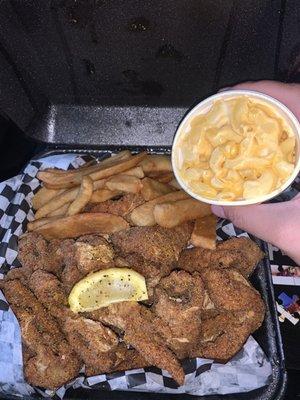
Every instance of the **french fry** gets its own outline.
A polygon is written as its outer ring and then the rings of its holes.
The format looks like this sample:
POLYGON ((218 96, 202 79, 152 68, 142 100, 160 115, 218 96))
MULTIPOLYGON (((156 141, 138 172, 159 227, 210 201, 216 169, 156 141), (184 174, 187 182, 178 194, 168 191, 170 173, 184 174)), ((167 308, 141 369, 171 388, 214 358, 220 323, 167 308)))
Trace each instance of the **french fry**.
POLYGON ((133 168, 129 170, 128 169, 125 173, 124 171, 124 174, 134 176, 141 179, 145 177, 143 169, 139 166, 138 166, 133 168))
POLYGON ((70 203, 66 203, 66 204, 59 208, 48 214, 47 217, 58 216, 65 216, 67 212, 70 205, 70 203))
POLYGON ((52 199, 53 198, 64 191, 64 189, 49 189, 45 187, 43 187, 33 196, 32 201, 32 205, 35 210, 37 210, 52 199))
MULTIPOLYGON (((129 150, 125 150, 117 154, 105 159, 101 161, 95 165, 91 165, 87 166, 86 164, 76 169, 62 171, 64 170, 47 169, 39 172, 37 176, 41 180, 45 179, 52 180, 58 179, 58 174, 61 178, 66 179, 72 180, 76 175, 81 177, 87 175, 104 167, 111 165, 115 163, 126 159, 131 158, 131 154, 129 150), (59 175, 57 171, 60 171, 59 175)), ((53 189, 56 184, 47 183, 48 187, 53 189)), ((68 185, 65 187, 73 187, 68 185)))
POLYGON ((53 221, 43 225, 35 230, 38 233, 47 239, 58 239, 73 238, 88 234, 110 234, 128 228, 129 225, 122 217, 107 213, 83 213, 57 219, 53 221))
POLYGON ((106 201, 111 199, 122 194, 122 192, 118 191, 112 191, 108 189, 100 189, 95 191, 94 191, 91 197, 90 202, 91 203, 98 203, 106 201))
POLYGON ((29 222, 28 222, 27 226, 27 230, 30 231, 32 231, 50 222, 57 220, 59 218, 57 215, 56 217, 44 218, 43 218, 29 222))
POLYGON ((120 174, 118 175, 112 176, 111 178, 107 180, 106 185, 105 183, 106 188, 112 191, 120 191, 130 193, 138 193, 141 191, 142 185, 141 180, 137 178, 134 176, 120 174))
POLYGON ((171 161, 169 156, 163 155, 147 155, 144 159, 139 165, 143 168, 144 173, 147 175, 150 173, 158 172, 162 173, 165 172, 172 171, 172 166, 171 161))
POLYGON ((139 226, 151 226, 155 225, 155 221, 153 212, 156 205, 158 204, 186 199, 190 197, 183 191, 175 191, 162 196, 158 197, 139 206, 134 209, 130 215, 130 218, 133 224, 139 226))
POLYGON ((216 248, 216 240, 217 236, 216 233, 217 217, 212 214, 206 216, 202 218, 198 218, 195 222, 194 228, 191 236, 190 243, 196 247, 200 247, 208 249, 215 250, 216 248))
POLYGON ((54 211, 60 208, 66 204, 71 202, 74 201, 79 192, 79 188, 73 188, 75 189, 70 189, 66 191, 65 191, 52 199, 47 203, 38 209, 36 213, 35 214, 35 219, 39 219, 45 217, 54 211))
POLYGON ((90 200, 91 197, 93 192, 93 183, 92 179, 88 176, 84 176, 82 179, 81 185, 78 194, 76 198, 70 205, 68 209, 67 214, 69 216, 77 214, 81 211, 90 200))
POLYGON ((80 185, 82 177, 86 175, 89 175, 93 181, 103 179, 126 171, 136 166, 139 162, 145 158, 146 153, 140 153, 127 159, 123 160, 116 159, 114 156, 114 161, 108 162, 104 165, 99 163, 95 166, 88 167, 84 172, 78 171, 70 175, 63 175, 61 176, 41 171, 38 175, 38 178, 43 181, 45 186, 52 189, 69 188, 80 185))
POLYGON ((192 220, 206 216, 211 214, 211 209, 210 205, 190 198, 190 199, 181 200, 174 202, 166 202, 155 205, 153 213, 155 222, 159 225, 166 228, 172 228, 186 221, 192 220))
POLYGON ((166 194, 174 191, 175 189, 168 185, 155 180, 147 177, 142 180, 142 186, 141 193, 143 197, 146 201, 149 201, 153 199, 166 194))
MULTIPOLYGON (((77 187, 67 190, 63 190, 63 192, 58 195, 50 200, 50 201, 38 209, 35 215, 35 219, 37 219, 48 216, 49 214, 65 205, 66 204, 71 202, 75 200, 77 196, 79 191, 79 187, 77 187)), ((104 187, 106 180, 104 179, 93 182, 93 189, 96 190, 104 187)))

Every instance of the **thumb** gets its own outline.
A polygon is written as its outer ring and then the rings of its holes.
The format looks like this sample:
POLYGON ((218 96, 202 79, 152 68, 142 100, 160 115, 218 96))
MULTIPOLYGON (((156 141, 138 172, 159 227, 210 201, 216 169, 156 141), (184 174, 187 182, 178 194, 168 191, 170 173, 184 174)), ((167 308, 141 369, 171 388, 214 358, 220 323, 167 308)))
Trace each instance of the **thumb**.
MULTIPOLYGON (((269 204, 262 204, 250 206, 243 206, 233 207, 229 206, 225 207, 217 206, 212 206, 212 212, 219 217, 228 219, 237 227, 246 231, 267 242, 269 242, 285 250, 288 242, 288 236, 290 236, 293 231, 293 225, 298 224, 299 213, 295 219, 295 211, 299 212, 299 210, 295 210, 295 202, 293 201, 269 204)), ((299 231, 299 225, 294 227, 299 231)))

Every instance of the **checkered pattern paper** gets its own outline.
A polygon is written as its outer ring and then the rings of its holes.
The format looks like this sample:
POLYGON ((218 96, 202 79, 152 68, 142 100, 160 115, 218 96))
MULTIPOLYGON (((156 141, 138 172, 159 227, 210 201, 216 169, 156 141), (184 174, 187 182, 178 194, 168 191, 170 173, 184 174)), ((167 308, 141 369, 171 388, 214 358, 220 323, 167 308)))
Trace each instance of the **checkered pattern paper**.
MULTIPOLYGON (((84 371, 75 379, 54 392, 30 386, 24 381, 23 372, 20 331, 18 322, 13 314, 2 293, 0 291, 0 394, 41 395, 45 397, 54 396, 62 399, 69 387, 104 390, 116 390, 167 393, 186 393, 194 395, 219 394, 243 392, 250 391, 266 385, 271 374, 271 366, 262 350, 251 336, 239 353, 229 362, 225 364, 219 364, 210 360, 198 358, 184 361, 183 366, 186 376, 185 385, 180 387, 174 381, 167 372, 155 367, 144 368, 140 369, 85 378, 84 371)), ((0 280, 6 274, 9 269, 20 266, 17 257, 17 244, 18 238, 26 229, 26 223, 34 218, 30 203, 32 198, 41 185, 36 177, 37 171, 49 167, 58 166, 65 169, 77 167, 85 162, 85 158, 72 154, 64 154, 31 161, 20 175, 0 184, 0 280)), ((223 240, 233 236, 247 235, 242 231, 234 228, 232 224, 223 221, 218 228, 219 239, 223 240)))

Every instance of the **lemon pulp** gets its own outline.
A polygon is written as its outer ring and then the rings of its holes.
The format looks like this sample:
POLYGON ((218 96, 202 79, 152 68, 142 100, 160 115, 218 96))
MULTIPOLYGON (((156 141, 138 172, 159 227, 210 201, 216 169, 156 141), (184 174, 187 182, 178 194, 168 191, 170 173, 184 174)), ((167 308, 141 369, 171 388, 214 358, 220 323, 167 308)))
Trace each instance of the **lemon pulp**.
POLYGON ((146 287, 145 278, 134 270, 127 268, 108 268, 110 269, 103 270, 90 274, 78 282, 73 288, 69 296, 68 300, 70 307, 73 312, 81 312, 92 311, 109 305, 113 303, 124 301, 140 301, 148 299, 147 289, 146 287))

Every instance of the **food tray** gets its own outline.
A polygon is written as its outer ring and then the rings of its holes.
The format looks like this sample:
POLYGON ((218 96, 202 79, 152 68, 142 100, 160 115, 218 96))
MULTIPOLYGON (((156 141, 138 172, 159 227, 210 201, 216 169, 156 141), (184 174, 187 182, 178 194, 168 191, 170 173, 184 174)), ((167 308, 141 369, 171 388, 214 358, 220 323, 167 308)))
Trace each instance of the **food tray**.
MULTIPOLYGON (((257 267, 250 280, 254 286, 261 294, 266 305, 266 315, 265 320, 261 328, 253 335, 268 357, 272 366, 272 376, 269 385, 251 392, 241 394, 204 396, 193 396, 185 394, 180 394, 180 399, 202 399, 206 400, 227 399, 271 400, 282 399, 286 388, 286 374, 284 366, 284 358, 277 314, 271 277, 269 261, 265 258, 257 267)), ((65 399, 81 398, 90 399, 94 399, 100 397, 105 400, 108 399, 116 400, 125 398, 137 400, 148 399, 168 399, 175 398, 175 395, 169 394, 109 391, 93 389, 89 390, 77 389, 76 391, 70 388, 65 395, 65 399)), ((45 157, 51 155, 69 153, 74 153, 87 154, 101 158, 108 154, 125 148, 123 147, 118 148, 107 147, 97 150, 75 149, 52 150, 39 154, 36 158, 45 157)), ((131 152, 138 152, 142 150, 146 150, 153 153, 170 153, 170 147, 149 148, 141 147, 130 147, 131 152)), ((265 243, 257 241, 266 254, 267 254, 267 247, 265 243)), ((2 398, 21 398, 13 396, 2 396, 2 398)))

